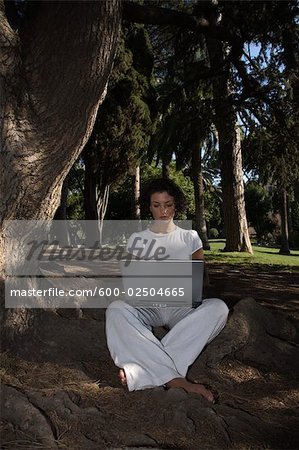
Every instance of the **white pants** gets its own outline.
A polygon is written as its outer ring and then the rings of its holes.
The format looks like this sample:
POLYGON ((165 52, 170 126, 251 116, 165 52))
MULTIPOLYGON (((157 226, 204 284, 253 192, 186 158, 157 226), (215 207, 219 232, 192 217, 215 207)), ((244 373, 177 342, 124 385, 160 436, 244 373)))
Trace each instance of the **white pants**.
POLYGON ((196 309, 187 307, 135 308, 122 301, 115 301, 108 306, 106 314, 106 332, 108 348, 116 365, 125 371, 129 391, 145 389, 163 385, 174 378, 185 377, 189 366, 194 362, 205 346, 217 336, 226 324, 228 313, 228 309, 225 303, 219 299, 213 298, 204 300, 202 304, 196 309), (170 330, 160 342, 152 333, 152 326, 168 326, 170 330))

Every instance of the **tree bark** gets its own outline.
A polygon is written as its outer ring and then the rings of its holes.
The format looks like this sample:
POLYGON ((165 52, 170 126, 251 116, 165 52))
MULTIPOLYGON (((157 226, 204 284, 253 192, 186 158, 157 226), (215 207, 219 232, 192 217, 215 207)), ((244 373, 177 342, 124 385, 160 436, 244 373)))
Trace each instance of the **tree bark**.
POLYGON ((237 124, 237 118, 232 101, 230 90, 230 68, 223 66, 224 59, 223 44, 211 39, 207 39, 207 45, 210 61, 210 67, 220 74, 212 79, 213 94, 215 109, 215 125, 218 133, 222 191, 223 195, 224 210, 224 223, 226 238, 226 243, 224 251, 228 251, 247 252, 252 253, 252 249, 249 236, 245 208, 242 162, 240 131, 237 124), (222 69, 220 73, 219 70, 222 64, 222 69))
POLYGON ((204 250, 210 250, 210 246, 208 240, 206 223, 204 213, 204 195, 203 176, 201 164, 201 151, 198 143, 193 144, 191 159, 192 157, 192 178, 194 191, 195 207, 195 228, 198 232, 201 238, 203 245, 204 250))
POLYGON ((136 166, 135 173, 132 177, 133 196, 132 215, 133 220, 140 220, 141 217, 140 212, 140 205, 139 201, 140 197, 140 165, 136 166))
POLYGON ((226 245, 224 251, 233 251, 253 253, 249 235, 245 208, 244 191, 242 163, 240 132, 237 125, 230 132, 230 142, 227 141, 228 137, 227 132, 221 126, 218 126, 219 144, 219 148, 222 147, 220 152, 221 164, 221 172, 224 209, 224 223, 226 239, 226 245))
POLYGON ((37 12, 20 32, 20 38, 10 27, 2 9, 1 26, 2 55, 1 84, 2 163, 1 170, 1 190, 3 197, 0 213, 1 220, 17 218, 52 218, 59 202, 61 185, 68 171, 84 146, 91 132, 99 104, 104 99, 107 80, 110 72, 116 44, 120 19, 119 7, 116 1, 102 2, 61 2, 41 2, 37 12), (80 71, 77 65, 80 60, 80 71))
POLYGON ((162 162, 162 178, 167 179, 169 179, 170 173, 169 165, 163 161, 162 162))
POLYGON ((99 220, 98 223, 99 234, 100 238, 99 237, 100 246, 102 246, 102 235, 104 220, 107 210, 109 200, 110 190, 110 185, 106 185, 102 190, 98 192, 97 203, 97 208, 99 220))
POLYGON ((288 234, 288 201, 287 192, 285 188, 281 188, 281 206, 280 210, 281 220, 281 245, 279 253, 282 254, 286 255, 290 255, 289 241, 288 234))
MULTIPOLYGON (((121 16, 121 4, 118 0, 86 2, 82 1, 67 2, 61 1, 51 2, 41 1, 34 14, 27 18, 23 28, 19 30, 19 34, 10 27, 5 14, 4 2, 0 0, 0 108, 1 135, 0 190, 1 194, 0 215, 0 275, 4 273, 5 252, 4 247, 5 219, 51 219, 59 203, 62 182, 87 141, 92 130, 98 107, 105 97, 106 88, 115 52, 121 16)), ((15 310, 8 310, 6 315, 3 330, 10 332, 10 336, 25 332, 32 324, 33 309, 22 312, 15 310)), ((3 283, 0 297, 3 303, 3 283)))

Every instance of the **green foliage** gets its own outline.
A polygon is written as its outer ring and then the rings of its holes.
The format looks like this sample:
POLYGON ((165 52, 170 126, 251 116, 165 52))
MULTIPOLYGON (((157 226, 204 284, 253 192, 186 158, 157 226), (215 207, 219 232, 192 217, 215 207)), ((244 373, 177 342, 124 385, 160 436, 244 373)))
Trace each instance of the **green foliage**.
MULTIPOLYGON (((133 194, 131 177, 128 175, 123 184, 119 186, 111 193, 109 206, 107 212, 107 218, 112 219, 124 220, 125 219, 131 219, 131 211, 133 194)), ((194 217, 194 200, 192 183, 189 177, 186 177, 182 171, 176 171, 175 163, 173 161, 170 165, 170 178, 182 188, 187 198, 188 207, 185 215, 181 215, 178 219, 185 219, 192 220, 194 217)), ((141 188, 154 178, 160 178, 162 170, 161 167, 152 165, 146 163, 142 165, 140 170, 141 178, 141 188)))
POLYGON ((70 193, 68 196, 67 216, 69 220, 84 220, 85 216, 84 217, 83 204, 83 197, 82 193, 77 192, 79 193, 70 193))
MULTIPOLYGON (((97 202, 101 197, 106 187, 110 185, 110 193, 124 182, 128 174, 133 172, 146 150, 153 129, 155 116, 155 95, 152 83, 153 56, 147 32, 142 25, 127 25, 122 31, 113 68, 109 80, 108 91, 104 101, 99 110, 92 134, 83 151, 83 159, 86 164, 88 160, 88 176, 96 178, 97 196, 97 202)), ((74 218, 83 218, 83 197, 82 193, 84 182, 82 183, 80 192, 72 187, 69 202, 69 215, 74 218)), ((78 169, 71 174, 71 183, 76 183, 75 179, 78 174, 78 169)))
MULTIPOLYGON (((170 162, 175 154, 177 169, 182 169, 190 162, 192 149, 196 146, 200 148, 201 144, 209 137, 211 127, 212 113, 211 90, 207 81, 201 79, 201 70, 204 70, 204 48, 202 39, 190 31, 178 28, 166 29, 154 29, 151 34, 154 43, 153 47, 156 60, 156 68, 155 72, 159 114, 156 127, 156 131, 150 143, 148 153, 150 162, 155 158, 158 163, 162 160, 166 165, 170 162)), ((190 1, 189 7, 193 6, 190 1)))
MULTIPOLYGON (((131 176, 127 176, 126 180, 113 191, 110 196, 110 200, 106 217, 109 219, 116 219, 120 220, 131 219, 131 213, 133 193, 131 176)), ((186 214, 177 218, 183 219, 194 220, 195 216, 195 209, 193 187, 190 177, 185 175, 184 171, 177 171, 175 162, 173 161, 169 165, 170 178, 181 187, 187 198, 187 209, 186 214)), ((219 191, 215 188, 205 192, 206 212, 207 220, 211 226, 216 226, 221 228, 220 201, 219 191)), ((162 171, 161 166, 150 165, 146 163, 141 166, 141 188, 148 183, 151 179, 161 177, 162 171)))
POLYGON ((136 167, 148 144, 152 131, 154 116, 154 101, 153 88, 151 82, 151 75, 153 64, 149 40, 144 27, 139 25, 130 25, 123 30, 108 87, 108 93, 99 111, 94 129, 87 148, 93 152, 99 191, 103 190, 105 186, 110 185, 112 189, 124 181, 128 173, 136 167))
POLYGON ((215 228, 211 228, 209 231, 209 238, 212 239, 217 239, 219 237, 219 233, 217 229, 215 228))
POLYGON ((149 80, 152 76, 152 72, 154 61, 154 59, 149 36, 144 27, 139 25, 135 25, 131 30, 127 37, 126 44, 127 48, 131 50, 133 57, 133 65, 136 71, 143 76, 149 80))
MULTIPOLYGON (((192 146, 197 145, 202 154, 202 164, 205 180, 205 215, 209 228, 222 229, 221 208, 221 193, 214 186, 218 168, 216 136, 213 132, 214 108, 211 86, 212 77, 220 75, 211 72, 205 41, 202 35, 186 28, 133 25, 126 24, 122 34, 108 88, 108 94, 101 108, 92 138, 91 150, 95 153, 96 169, 99 189, 108 184, 112 185, 110 217, 130 218, 132 192, 129 174, 140 160, 142 161, 142 182, 161 174, 160 161, 171 165, 171 177, 180 184, 187 193, 189 205, 187 217, 194 218, 193 188, 190 180, 191 170, 190 158, 192 146), (144 155, 149 145, 149 161, 156 159, 158 167, 144 166, 144 155), (212 171, 204 156, 212 153, 213 163, 212 171), (175 171, 172 163, 174 154, 178 170, 182 168, 183 172, 175 171), (156 93, 159 100, 155 104, 156 93), (154 128, 155 132, 149 144, 154 128)), ((295 18, 296 12, 296 1, 270 1, 251 2, 237 1, 204 2, 179 0, 174 2, 164 1, 148 2, 182 11, 192 12, 202 17, 207 17, 212 9, 222 16, 221 26, 238 37, 238 42, 225 43, 225 70, 231 70, 231 100, 244 126, 243 150, 247 172, 255 174, 260 183, 286 186, 291 196, 295 180, 299 178, 298 131, 298 80, 295 45, 298 29, 295 18), (256 54, 252 52, 251 43, 255 44, 256 54), (242 62, 244 73, 240 70, 238 62, 242 62)), ((271 207, 258 188, 247 189, 247 210, 249 218, 261 238, 269 232, 267 217, 271 207), (254 208, 254 201, 258 202, 259 208, 254 208)), ((292 200, 291 207, 293 231, 299 231, 299 215, 296 201, 292 200)), ((75 206, 81 194, 72 191, 71 209, 76 215, 80 215, 75 206)))
POLYGON ((291 214, 291 221, 292 229, 297 232, 299 233, 299 181, 297 180, 294 187, 293 193, 293 197, 291 200, 290 206, 291 214))
POLYGON ((299 249, 299 183, 298 180, 294 187, 293 196, 292 200, 290 202, 290 222, 291 226, 290 228, 291 230, 289 238, 290 243, 290 247, 294 249, 299 249))
POLYGON ((251 226, 255 228, 256 233, 256 237, 258 242, 267 241, 267 237, 269 233, 272 233, 275 227, 274 223, 270 220, 270 216, 273 210, 272 199, 267 190, 256 182, 248 182, 245 187, 245 196, 246 212, 247 218, 251 226))
POLYGON ((256 174, 263 184, 271 183, 279 189, 284 188, 290 189, 299 175, 299 163, 298 140, 299 136, 298 93, 299 89, 298 80, 298 23, 296 17, 298 12, 296 2, 292 1, 281 1, 267 2, 247 2, 238 8, 237 1, 235 15, 242 15, 248 7, 248 16, 241 29, 248 42, 255 41, 257 54, 252 56, 249 46, 245 51, 244 65, 247 72, 247 77, 237 77, 236 82, 242 101, 239 110, 244 123, 248 127, 243 147, 245 158, 245 167, 256 174))
POLYGON ((67 202, 67 216, 69 220, 84 220, 83 199, 84 173, 84 168, 81 157, 73 166, 68 176, 68 190, 69 190, 67 202))
POLYGON ((132 220, 132 205, 133 193, 132 180, 131 176, 127 175, 126 179, 121 184, 114 188, 110 195, 109 202, 106 215, 107 220, 132 220))
MULTIPOLYGON (((177 171, 175 162, 174 161, 169 164, 169 177, 182 189, 186 196, 187 202, 187 210, 185 215, 180 217, 182 219, 192 219, 194 215, 195 208, 194 204, 193 187, 190 178, 185 176, 185 174, 181 171, 177 171)), ((153 178, 157 177, 161 177, 162 173, 161 166, 156 167, 152 165, 145 165, 142 171, 143 184, 145 184, 153 178)))
POLYGON ((291 222, 293 230, 299 232, 299 203, 298 198, 291 203, 291 222))
POLYGON ((293 231, 292 233, 291 231, 289 238, 290 248, 293 249, 299 249, 299 232, 297 231, 293 231))
POLYGON ((273 122, 270 129, 256 126, 254 131, 249 135, 244 143, 243 147, 245 155, 245 162, 247 170, 251 171, 257 175, 264 184, 271 182, 280 186, 288 187, 294 184, 299 175, 299 157, 298 146, 292 140, 285 137, 281 131, 277 123, 273 122))
POLYGON ((222 202, 221 193, 219 188, 215 186, 210 186, 204 193, 205 217, 208 229, 212 228, 216 228, 218 230, 223 230, 223 222, 221 214, 221 206, 222 202))

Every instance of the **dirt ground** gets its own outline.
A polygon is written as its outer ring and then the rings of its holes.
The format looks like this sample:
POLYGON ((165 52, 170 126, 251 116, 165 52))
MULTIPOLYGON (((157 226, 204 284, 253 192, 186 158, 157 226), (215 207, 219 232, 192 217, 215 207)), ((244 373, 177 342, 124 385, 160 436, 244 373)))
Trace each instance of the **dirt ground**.
POLYGON ((299 320, 299 271, 283 271, 275 266, 270 266, 262 270, 258 267, 254 266, 249 270, 248 267, 237 270, 235 266, 220 264, 210 264, 209 268, 210 276, 210 285, 205 293, 207 297, 217 296, 224 299, 231 307, 243 297, 251 296, 260 304, 299 320))
MULTIPOLYGON (((204 295, 223 298, 231 309, 228 325, 218 337, 207 347, 189 370, 189 377, 211 384, 220 394, 220 404, 212 405, 199 396, 187 393, 180 389, 165 391, 162 387, 129 393, 118 383, 117 371, 106 348, 104 310, 63 310, 45 313, 38 322, 39 334, 33 339, 23 339, 15 349, 3 351, 1 357, 2 401, 1 449, 35 448, 90 449, 146 448, 157 449, 299 449, 299 387, 298 383, 299 361, 298 355, 299 315, 299 274, 273 270, 245 269, 235 270, 232 266, 213 264, 210 268, 210 284, 204 295)), ((155 335, 160 336, 166 331, 156 328, 155 335)))

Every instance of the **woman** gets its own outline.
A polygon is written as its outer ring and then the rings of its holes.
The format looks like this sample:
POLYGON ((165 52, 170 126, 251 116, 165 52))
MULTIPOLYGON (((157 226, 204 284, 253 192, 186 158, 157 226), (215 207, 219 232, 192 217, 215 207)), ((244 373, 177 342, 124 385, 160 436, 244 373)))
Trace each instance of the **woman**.
MULTIPOLYGON (((199 355, 205 346, 217 336, 226 324, 228 313, 228 308, 222 300, 214 298, 204 300, 200 306, 195 309, 190 307, 174 307, 136 308, 122 301, 115 301, 108 307, 106 315, 106 331, 108 348, 115 363, 120 369, 119 377, 123 385, 127 385, 129 391, 150 388, 157 386, 164 386, 168 389, 175 388, 182 388, 186 391, 200 394, 212 403, 216 400, 214 394, 207 386, 187 380, 186 375, 189 367, 199 355), (153 334, 151 328, 156 326, 166 326, 170 329, 160 342, 153 334)), ((133 244, 137 238, 142 248, 142 252, 147 255, 150 247, 153 256, 157 247, 164 247, 170 259, 203 259, 202 243, 196 231, 192 230, 185 230, 176 226, 173 221, 175 214, 184 211, 186 204, 185 196, 179 187, 169 179, 155 179, 149 185, 143 195, 142 203, 148 206, 154 220, 152 226, 148 229, 132 235, 127 244, 128 251, 134 254, 133 244)), ((138 256, 142 258, 139 245, 138 256)))

